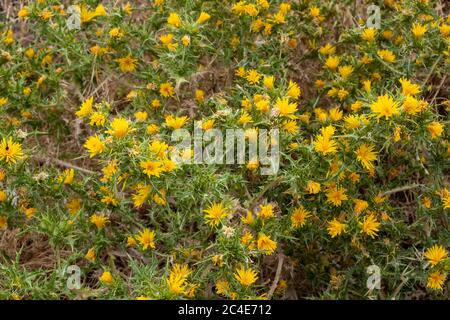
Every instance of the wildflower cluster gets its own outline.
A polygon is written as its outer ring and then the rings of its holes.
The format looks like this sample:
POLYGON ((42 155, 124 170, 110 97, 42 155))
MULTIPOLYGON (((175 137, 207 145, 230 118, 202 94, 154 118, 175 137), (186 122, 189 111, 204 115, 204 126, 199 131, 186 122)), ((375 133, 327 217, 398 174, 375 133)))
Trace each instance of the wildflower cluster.
POLYGON ((0 298, 28 299, 39 298, 217 299, 328 298, 411 298, 419 293, 428 298, 448 298, 450 185, 449 74, 450 50, 450 17, 438 0, 383 0, 380 5, 382 16, 380 28, 369 26, 366 9, 370 2, 301 0, 191 1, 160 0, 146 1, 89 1, 31 0, 12 5, 9 16, 0 22, 0 277, 0 298), (243 132, 242 143, 247 146, 258 140, 259 149, 278 152, 276 170, 264 174, 265 160, 245 149, 243 162, 210 163, 205 156, 214 144, 213 133, 232 129, 243 132), (65 281, 55 281, 72 264, 82 268, 82 290, 66 288, 65 281), (366 287, 367 268, 373 264, 381 268, 381 290, 366 287), (180 132, 194 135, 187 144, 180 144, 180 132), (204 161, 197 161, 196 146, 202 146, 204 161), (275 136, 260 134, 269 130, 280 132, 275 136), (199 142, 193 132, 201 132, 199 142))

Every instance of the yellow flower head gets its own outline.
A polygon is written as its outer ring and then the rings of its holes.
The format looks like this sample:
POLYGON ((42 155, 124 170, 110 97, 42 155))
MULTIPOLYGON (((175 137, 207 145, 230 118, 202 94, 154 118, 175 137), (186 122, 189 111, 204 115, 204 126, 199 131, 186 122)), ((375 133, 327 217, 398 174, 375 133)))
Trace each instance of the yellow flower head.
POLYGON ((196 19, 196 23, 201 24, 209 20, 211 17, 208 13, 204 12, 201 12, 197 20, 196 19))
POLYGON ((168 18, 167 19, 167 23, 176 28, 178 28, 180 27, 182 23, 181 19, 177 13, 171 12, 173 13, 170 13, 168 18))
POLYGON ((211 226, 218 226, 222 219, 228 216, 228 211, 223 205, 220 201, 220 203, 213 202, 208 208, 204 210, 206 223, 211 226))
POLYGON ((297 104, 294 102, 290 103, 289 100, 289 98, 285 98, 281 99, 279 97, 275 105, 276 109, 281 116, 287 116, 291 115, 297 111, 297 104))
POLYGON ((333 238, 342 234, 345 230, 346 224, 340 222, 334 218, 333 220, 328 222, 328 225, 327 230, 329 235, 333 238))
POLYGON ((368 170, 372 170, 374 167, 373 163, 376 159, 377 157, 377 153, 378 152, 374 151, 375 147, 373 144, 362 144, 355 152, 357 160, 368 170))
POLYGON ((247 269, 243 267, 242 267, 238 269, 234 275, 237 281, 242 285, 247 287, 248 286, 252 285, 258 278, 258 277, 255 271, 249 268, 247 269))
POLYGON ((382 95, 384 96, 379 96, 376 101, 371 104, 371 109, 372 113, 374 113, 377 118, 381 118, 384 117, 387 119, 397 114, 399 114, 399 110, 398 105, 393 99, 393 98, 387 95, 382 95))
POLYGON ((326 197, 327 195, 327 202, 332 204, 337 207, 341 205, 343 201, 348 200, 346 193, 347 190, 344 188, 338 189, 340 188, 335 187, 334 188, 330 188, 327 192, 326 197))
POLYGON ((140 162, 140 166, 143 170, 143 173, 148 175, 149 177, 154 176, 159 177, 160 175, 163 171, 162 164, 161 162, 153 161, 142 161, 140 162))
POLYGON ((262 219, 266 219, 274 217, 273 206, 272 204, 269 204, 265 205, 260 205, 259 207, 259 211, 257 214, 257 216, 261 217, 262 219))
POLYGON ((92 113, 93 109, 92 110, 93 104, 93 97, 90 97, 83 102, 79 109, 75 114, 80 118, 83 118, 88 116, 92 113))
POLYGON ((373 28, 367 28, 365 29, 364 29, 361 35, 361 38, 366 41, 369 42, 373 42, 376 36, 377 32, 377 30, 373 28))
POLYGON ((414 37, 419 38, 423 37, 427 30, 427 27, 419 23, 414 23, 411 29, 412 34, 413 32, 414 37))
POLYGON ((109 223, 109 218, 104 214, 93 214, 90 218, 90 222, 94 224, 97 228, 97 229, 101 229, 104 228, 107 223, 109 223))
POLYGON ((446 276, 446 274, 442 272, 438 271, 434 271, 436 272, 432 272, 428 278, 427 283, 427 287, 434 290, 442 290, 445 282, 446 276))
POLYGON ((4 137, 0 144, 0 160, 5 162, 8 164, 13 164, 24 157, 21 144, 19 143, 14 142, 10 136, 8 140, 7 141, 4 137))
POLYGON ((430 248, 428 248, 424 254, 424 255, 428 260, 432 267, 436 265, 440 262, 448 257, 448 254, 445 248, 440 245, 435 245, 430 248))
POLYGON ((295 209, 294 209, 292 213, 291 218, 292 227, 295 228, 303 227, 305 225, 306 221, 306 219, 310 216, 310 212, 303 207, 304 206, 300 206, 295 209))
POLYGON ((167 82, 166 83, 162 83, 160 86, 159 93, 160 91, 161 96, 166 97, 172 97, 174 94, 174 89, 171 83, 167 82))
POLYGON ((130 56, 132 55, 128 55, 128 56, 121 58, 115 60, 119 63, 119 67, 122 72, 134 72, 136 69, 138 60, 130 56))
POLYGON ((401 78, 399 81, 402 87, 402 94, 406 96, 409 95, 415 95, 421 92, 420 86, 416 84, 413 84, 411 81, 404 78, 401 78))
POLYGON ((386 50, 381 50, 377 51, 378 56, 385 61, 391 63, 395 61, 396 57, 394 53, 392 51, 385 49, 386 50))
POLYGON ((155 242, 154 244, 155 232, 152 230, 151 232, 148 228, 144 228, 136 237, 136 240, 138 240, 143 250, 147 250, 148 248, 155 249, 155 242))
POLYGON ((106 131, 106 133, 110 134, 117 138, 121 138, 125 137, 130 130, 130 123, 124 118, 115 118, 111 123, 111 130, 106 131))
POLYGON ((172 115, 170 115, 166 117, 165 120, 167 127, 174 129, 179 129, 184 126, 184 124, 190 119, 186 116, 179 117, 175 117, 172 115))
POLYGON ((360 224, 362 228, 362 232, 366 233, 368 235, 373 238, 378 235, 377 234, 377 233, 379 230, 380 223, 378 222, 373 214, 371 214, 365 218, 360 224))
POLYGON ((263 254, 267 255, 271 255, 275 250, 278 244, 269 237, 264 234, 261 234, 258 239, 257 242, 257 246, 258 250, 263 251, 263 254))
POLYGON ((441 123, 437 122, 431 122, 427 127, 428 132, 431 134, 432 138, 436 138, 441 136, 444 130, 444 126, 441 123))
POLYGON ((109 285, 113 282, 113 278, 110 272, 108 271, 104 271, 106 272, 103 272, 99 279, 103 284, 109 285))

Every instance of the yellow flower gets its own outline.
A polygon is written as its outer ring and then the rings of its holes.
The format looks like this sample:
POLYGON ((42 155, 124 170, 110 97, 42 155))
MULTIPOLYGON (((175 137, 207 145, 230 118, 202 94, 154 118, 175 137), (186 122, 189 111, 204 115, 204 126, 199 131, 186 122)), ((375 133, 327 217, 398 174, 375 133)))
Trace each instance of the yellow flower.
POLYGON ((334 121, 336 122, 341 120, 343 116, 343 111, 338 107, 336 107, 329 110, 329 116, 330 120, 334 121))
POLYGON ((7 103, 8 105, 8 100, 9 102, 8 98, 4 97, 0 97, 0 107, 2 107, 6 105, 7 103))
POLYGON ((291 219, 292 227, 295 228, 302 227, 305 225, 306 221, 307 218, 310 217, 310 212, 303 207, 304 206, 299 206, 292 212, 291 219))
POLYGON ((248 71, 246 77, 246 79, 249 83, 253 85, 258 84, 262 76, 261 74, 256 71, 257 70, 251 69, 253 70, 248 71))
POLYGON ((1 190, 0 191, 0 202, 5 202, 7 199, 7 195, 5 191, 1 190))
POLYGON ((394 102, 393 98, 387 95, 382 95, 384 96, 378 96, 376 101, 371 104, 371 111, 375 114, 377 118, 385 117, 387 119, 397 114, 399 114, 398 103, 394 102))
POLYGON ((326 45, 322 46, 319 50, 319 52, 323 55, 330 55, 334 54, 336 50, 335 46, 332 45, 328 43, 326 45))
POLYGON ((148 228, 144 228, 136 237, 136 241, 137 239, 141 245, 143 250, 147 250, 148 248, 155 249, 155 242, 154 244, 155 232, 152 230, 151 232, 148 228))
POLYGON ((378 56, 380 56, 380 58, 387 62, 389 62, 391 63, 395 61, 396 57, 393 53, 392 51, 388 50, 384 49, 386 50, 381 50, 377 51, 378 56))
POLYGON ((69 185, 73 182, 74 176, 74 169, 66 169, 64 172, 63 179, 64 177, 63 183, 65 184, 69 184, 69 185))
POLYGON ((228 211, 225 207, 224 209, 222 202, 219 203, 213 202, 207 209, 203 210, 205 214, 206 212, 205 219, 207 224, 211 226, 218 226, 222 219, 228 216, 228 211))
POLYGON ((378 235, 377 234, 377 233, 379 230, 380 223, 378 222, 373 214, 371 214, 365 218, 363 222, 360 222, 362 229, 361 233, 362 232, 366 233, 368 235, 373 238, 378 235))
POLYGON ((0 216, 0 230, 5 230, 9 227, 8 226, 7 218, 3 216, 0 216))
POLYGON ((149 177, 154 176, 159 177, 163 170, 162 165, 160 162, 152 161, 142 161, 140 162, 140 166, 143 170, 143 173, 148 175, 149 177))
POLYGON ((248 209, 245 217, 241 217, 241 220, 244 224, 249 225, 253 224, 254 220, 254 218, 252 212, 249 210, 248 209))
POLYGON ((210 119, 202 123, 201 128, 206 131, 207 130, 209 130, 213 128, 214 127, 215 121, 214 119, 210 119))
POLYGON ((178 28, 180 27, 182 23, 181 19, 177 13, 170 13, 168 18, 167 19, 167 23, 173 26, 174 27, 178 28))
POLYGON ((201 12, 197 20, 196 19, 196 23, 201 24, 209 20, 211 17, 208 13, 204 12, 201 12))
POLYGON ((118 39, 123 37, 124 34, 123 33, 120 28, 116 27, 112 28, 109 32, 109 36, 112 38, 118 38, 118 39))
POLYGON ((275 106, 277 110, 281 116, 288 116, 296 112, 297 110, 297 104, 294 102, 290 103, 288 98, 285 98, 281 99, 279 97, 275 105, 275 106))
POLYGON ((445 284, 446 275, 445 273, 438 271, 434 271, 436 272, 431 273, 427 281, 427 287, 434 290, 442 290, 443 288, 444 282, 445 284))
POLYGON ((231 291, 231 288, 229 282, 226 280, 220 279, 216 281, 215 286, 216 290, 216 294, 223 297, 227 297, 231 291))
POLYGON ((30 13, 28 8, 29 7, 25 6, 21 8, 18 13, 18 17, 24 19, 28 17, 30 13))
POLYGON ((361 35, 361 38, 366 41, 369 42, 373 42, 375 38, 377 32, 376 29, 372 28, 367 28, 365 29, 364 29, 361 35))
POLYGON ((325 61, 325 65, 328 69, 333 70, 334 70, 339 66, 340 62, 340 58, 337 56, 329 56, 325 61))
POLYGON ((273 206, 272 204, 268 204, 266 205, 260 205, 259 208, 260 209, 258 213, 257 212, 257 216, 261 217, 262 219, 266 219, 274 217, 273 206))
POLYGON ((187 278, 191 272, 191 271, 187 265, 183 265, 175 264, 172 269, 167 280, 167 282, 170 292, 174 294, 181 294, 185 291, 187 278))
POLYGON ((130 236, 128 236, 127 239, 127 246, 130 247, 134 247, 137 243, 136 239, 134 237, 130 236))
POLYGON ((327 192, 326 197, 327 195, 327 201, 335 206, 341 206, 342 202, 349 199, 348 198, 346 194, 347 189, 343 188, 340 189, 336 187, 333 188, 330 188, 327 192))
POLYGON ((309 180, 307 183, 307 187, 306 188, 309 194, 316 194, 320 192, 321 188, 321 187, 320 183, 309 180))
POLYGON ((247 269, 243 267, 239 268, 234 275, 234 276, 239 283, 244 286, 249 286, 253 284, 258 278, 258 277, 255 271, 251 269, 247 269))
POLYGON ((91 158, 98 154, 102 153, 104 151, 105 147, 104 142, 96 135, 94 136, 90 136, 86 141, 84 145, 84 146, 88 151, 90 154, 90 156, 91 158))
POLYGON ((136 119, 136 121, 142 122, 143 121, 147 120, 148 116, 148 113, 144 111, 138 111, 140 112, 135 112, 134 115, 136 119))
POLYGON ((345 230, 346 224, 340 222, 334 218, 333 220, 328 222, 328 225, 327 230, 329 235, 333 238, 342 234, 345 230))
POLYGON ((69 211, 70 216, 71 215, 74 215, 80 210, 81 206, 81 199, 77 198, 72 198, 67 202, 66 207, 69 211))
POLYGON ((427 27, 419 23, 414 23, 411 29, 412 34, 413 32, 414 37, 419 38, 423 37, 423 36, 426 32, 427 31, 427 27))
POLYGON ((355 152, 357 160, 368 170, 372 170, 374 168, 373 161, 375 161, 377 157, 377 153, 378 152, 374 151, 375 146, 372 144, 362 144, 355 152))
POLYGON ((359 128, 361 125, 360 119, 357 115, 351 114, 344 118, 344 125, 346 129, 351 130, 359 128))
POLYGON ((136 70, 137 62, 138 60, 131 57, 131 55, 128 55, 128 56, 114 60, 119 63, 119 67, 122 72, 133 72, 136 70))
POLYGON ((166 117, 165 120, 167 127, 174 129, 179 129, 184 126, 184 124, 190 119, 186 116, 179 117, 175 117, 171 115, 170 115, 166 117))
POLYGON ((301 91, 301 90, 297 83, 293 82, 294 81, 289 81, 288 88, 287 96, 293 98, 293 99, 297 99, 300 97, 301 91))
POLYGON ((294 120, 288 120, 283 123, 283 128, 286 132, 290 134, 294 134, 298 133, 299 129, 299 127, 296 121, 294 120))
POLYGON ((96 112, 92 114, 89 119, 90 121, 89 125, 90 124, 92 126, 104 126, 106 119, 105 115, 99 112, 96 112))
POLYGON ((275 82, 274 76, 268 76, 264 77, 263 81, 264 85, 268 90, 272 90, 274 87, 274 80, 275 82))
POLYGON ((0 160, 1 160, 9 164, 11 164, 16 163, 16 162, 24 157, 21 144, 19 143, 13 142, 12 137, 10 137, 7 141, 4 137, 0 145, 0 160))
POLYGON ((106 223, 109 223, 109 218, 104 214, 93 214, 90 218, 90 222, 94 224, 97 228, 97 229, 101 229, 105 227, 106 223))
POLYGON ((415 95, 421 92, 420 87, 419 85, 411 83, 411 81, 403 78, 402 78, 398 81, 401 83, 402 89, 402 94, 406 96, 411 95, 415 95))
POLYGON ((35 214, 37 210, 35 210, 37 209, 32 207, 28 208, 24 207, 22 208, 23 212, 27 218, 27 219, 31 219, 35 214))
POLYGON ((129 127, 129 121, 124 118, 115 118, 111 123, 111 130, 106 131, 106 133, 110 134, 117 138, 121 138, 125 137, 130 130, 129 127))
POLYGON ((174 89, 171 83, 167 82, 166 83, 162 83, 160 86, 159 91, 161 95, 161 96, 166 97, 172 97, 174 94, 174 89))
POLYGON ((93 101, 93 97, 90 97, 84 101, 77 112, 75 113, 77 117, 82 118, 89 116, 92 112, 93 101))
POLYGON ((263 251, 263 254, 267 255, 271 255, 275 250, 277 246, 277 243, 264 234, 260 234, 260 235, 257 241, 257 246, 258 250, 263 251))
POLYGON ((369 205, 367 201, 359 199, 356 199, 354 200, 355 206, 354 212, 359 215, 360 214, 365 210, 367 209, 369 205))
POLYGON ((445 248, 440 245, 435 245, 430 248, 428 248, 424 255, 428 260, 432 267, 436 265, 440 262, 448 257, 448 254, 445 248))
POLYGON ((252 122, 253 120, 251 116, 247 111, 243 111, 239 119, 239 123, 242 124, 246 124, 252 122))
POLYGON ((39 13, 39 17, 40 16, 42 20, 46 21, 50 19, 52 16, 53 18, 53 13, 47 9, 44 9, 43 11, 39 13))
POLYGON ((90 248, 87 253, 86 252, 85 258, 90 261, 93 262, 96 260, 96 256, 94 248, 90 248))
POLYGON ((191 39, 189 35, 184 35, 181 40, 184 46, 186 47, 190 45, 191 41, 191 39))
POLYGON ((351 65, 346 65, 338 68, 338 71, 341 76, 345 79, 347 78, 353 73, 354 69, 351 65))
POLYGON ((146 185, 139 185, 137 188, 136 192, 132 197, 133 203, 136 208, 140 208, 145 202, 148 198, 149 195, 151 191, 151 187, 146 185))
MULTIPOLYGON (((436 138, 441 136, 444 130, 444 128, 442 124, 438 122, 431 122, 427 127, 428 132, 431 134, 432 138, 436 138)), ((1 151, 0 153, 0 158, 1 156, 1 151)))
POLYGON ((444 196, 442 200, 444 209, 450 209, 450 192, 448 195, 444 196))
POLYGON ((402 105, 404 111, 409 114, 414 115, 418 113, 422 110, 422 106, 421 102, 412 96, 411 95, 407 95, 402 105))
POLYGON ((205 92, 202 90, 198 89, 195 91, 195 95, 196 101, 200 103, 204 102, 205 96, 205 92))
POLYGON ((316 151, 324 155, 331 154, 333 154, 337 152, 337 143, 333 140, 323 136, 324 135, 318 135, 314 141, 313 143, 316 151))
POLYGON ((110 272, 108 271, 104 271, 106 272, 103 272, 99 279, 100 281, 101 282, 108 285, 112 283, 113 282, 113 278, 110 272))

